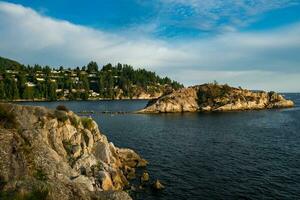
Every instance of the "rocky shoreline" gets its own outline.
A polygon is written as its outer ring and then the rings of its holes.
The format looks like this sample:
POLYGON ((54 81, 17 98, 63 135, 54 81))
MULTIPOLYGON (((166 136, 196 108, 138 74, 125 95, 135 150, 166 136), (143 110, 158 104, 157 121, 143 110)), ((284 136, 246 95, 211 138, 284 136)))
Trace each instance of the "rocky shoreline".
MULTIPOLYGON (((59 101, 63 102, 68 101, 99 101, 116 100, 151 100, 159 98, 164 93, 158 93, 154 96, 152 96, 147 94, 147 96, 138 96, 130 98, 128 97, 104 98, 90 98, 86 100, 80 99, 66 99, 68 98, 58 99, 54 101, 59 101)), ((50 100, 48 99, 24 99, 6 100, 0 99, 0 103, 3 102, 12 102, 10 103, 19 102, 50 102, 50 100)))
POLYGON ((148 162, 131 149, 127 149, 115 147, 113 143, 109 142, 106 136, 99 131, 98 126, 91 118, 82 118, 62 107, 56 110, 52 110, 42 107, 25 106, 6 103, 0 103, 0 195, 1 199, 25 198, 34 197, 38 199, 99 199, 103 200, 114 199, 131 199, 131 197, 124 191, 131 187, 130 180, 138 176, 136 172, 137 168, 144 168, 148 162))
POLYGON ((255 110, 278 108, 286 108, 293 107, 294 103, 290 100, 285 99, 282 95, 274 92, 256 91, 252 91, 240 88, 231 87, 227 85, 209 84, 204 84, 181 89, 180 89, 171 93, 154 100, 150 100, 147 106, 136 113, 167 113, 190 112, 221 112, 232 111, 255 110))

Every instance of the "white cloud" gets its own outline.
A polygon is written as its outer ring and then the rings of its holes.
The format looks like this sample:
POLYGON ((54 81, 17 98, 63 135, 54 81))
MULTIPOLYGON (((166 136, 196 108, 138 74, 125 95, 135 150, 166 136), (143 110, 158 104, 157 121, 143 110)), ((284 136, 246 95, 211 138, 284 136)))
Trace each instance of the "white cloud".
POLYGON ((248 88, 256 90, 265 90, 283 92, 299 92, 300 90, 299 86, 300 80, 300 73, 298 72, 296 73, 284 72, 252 70, 248 71, 221 71, 193 70, 185 70, 178 74, 174 75, 175 79, 182 82, 185 81, 188 85, 192 85, 199 84, 199 80, 201 80, 201 83, 212 83, 215 79, 220 83, 224 84, 226 83, 233 86, 238 87, 248 88), (188 80, 185 78, 188 77, 188 80))
POLYGON ((130 34, 121 32, 116 34, 73 24, 69 22, 44 16, 29 8, 10 3, 0 2, 0 55, 19 60, 27 64, 49 64, 55 66, 81 66, 93 59, 101 64, 122 62, 138 67, 145 67, 176 79, 186 84, 195 84, 215 80, 237 84, 255 89, 260 88, 273 90, 277 88, 281 90, 300 91, 299 85, 300 81, 300 38, 300 24, 296 24, 275 30, 265 32, 241 33, 236 31, 210 38, 203 38, 180 41, 165 41, 145 36, 139 31, 130 34))
MULTIPOLYGON (((162 3, 163 7, 162 13, 169 13, 165 16, 185 16, 184 20, 173 22, 173 25, 190 27, 202 30, 206 30, 215 31, 215 30, 224 31, 224 27, 241 27, 246 26, 251 23, 255 21, 259 18, 259 15, 272 10, 284 8, 295 5, 298 5, 300 2, 297 0, 233 0, 229 1, 223 0, 158 0, 162 3), (186 16, 185 13, 190 13, 186 16)), ((162 20, 166 20, 163 16, 162 20)))

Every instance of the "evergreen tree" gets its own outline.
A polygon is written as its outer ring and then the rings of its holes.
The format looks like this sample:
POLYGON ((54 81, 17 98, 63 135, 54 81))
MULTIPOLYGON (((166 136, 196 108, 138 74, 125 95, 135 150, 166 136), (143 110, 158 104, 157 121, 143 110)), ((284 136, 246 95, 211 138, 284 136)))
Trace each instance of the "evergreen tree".
POLYGON ((25 73, 21 71, 21 73, 20 71, 17 75, 17 81, 18 79, 17 84, 17 86, 19 90, 19 94, 20 98, 25 98, 24 96, 24 92, 25 88, 26 78, 24 74, 25 73))
POLYGON ((50 101, 54 101, 57 100, 57 93, 56 95, 57 86, 56 82, 49 81, 51 82, 48 84, 48 98, 50 101))
POLYGON ((87 65, 87 72, 89 73, 94 72, 98 72, 98 66, 96 62, 92 61, 87 65))
POLYGON ((5 75, 4 84, 5 91, 6 97, 8 100, 13 100, 13 91, 12 84, 13 86, 13 81, 11 77, 8 77, 8 75, 5 75))
POLYGON ((0 99, 6 99, 5 90, 5 86, 3 82, 4 81, 0 81, 0 99))
POLYGON ((34 98, 34 91, 33 87, 30 87, 26 86, 24 91, 23 98, 25 99, 29 99, 27 100, 32 99, 34 98))
POLYGON ((98 91, 101 97, 102 96, 103 96, 105 92, 104 78, 103 74, 100 74, 99 76, 98 87, 98 91))
POLYGON ((12 91, 12 99, 15 99, 13 100, 18 99, 19 99, 20 95, 19 97, 19 90, 17 84, 18 83, 14 80, 12 80, 12 87, 11 85, 12 91))

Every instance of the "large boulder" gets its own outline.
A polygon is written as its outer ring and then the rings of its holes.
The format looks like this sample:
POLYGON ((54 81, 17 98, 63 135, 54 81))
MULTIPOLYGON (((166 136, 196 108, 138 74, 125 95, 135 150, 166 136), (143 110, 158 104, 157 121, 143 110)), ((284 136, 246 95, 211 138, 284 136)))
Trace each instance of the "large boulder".
POLYGON ((109 173, 105 171, 99 171, 98 173, 98 177, 96 177, 100 180, 102 189, 105 190, 112 190, 114 188, 113 183, 112 181, 109 173))

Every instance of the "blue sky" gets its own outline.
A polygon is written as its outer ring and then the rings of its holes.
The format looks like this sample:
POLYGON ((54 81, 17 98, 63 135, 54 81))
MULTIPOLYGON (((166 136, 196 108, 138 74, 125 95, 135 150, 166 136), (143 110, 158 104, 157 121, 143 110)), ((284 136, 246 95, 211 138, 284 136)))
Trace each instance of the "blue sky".
POLYGON ((235 3, 239 0, 232 0, 228 1, 224 0, 157 0, 90 0, 83 1, 75 0, 42 0, 15 0, 10 2, 29 7, 44 15, 55 18, 69 21, 73 23, 108 31, 124 31, 143 25, 155 26, 147 33, 154 37, 160 37, 164 39, 171 38, 198 37, 203 35, 208 36, 215 34, 222 33, 224 26, 234 28, 242 31, 271 29, 300 21, 300 1, 296 0, 240 0, 245 3, 235 3))
POLYGON ((88 0, 84 1, 24 0, 0 1, 0 55, 16 59, 27 64, 41 63, 56 66, 81 66, 93 59, 100 64, 121 62, 131 64, 136 67, 144 67, 180 81, 186 85, 190 85, 217 80, 222 83, 227 83, 252 89, 261 89, 281 91, 300 91, 300 0, 151 0, 88 0))

